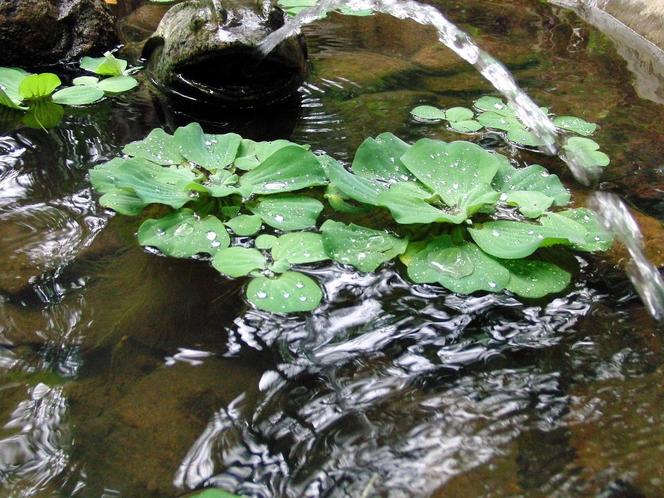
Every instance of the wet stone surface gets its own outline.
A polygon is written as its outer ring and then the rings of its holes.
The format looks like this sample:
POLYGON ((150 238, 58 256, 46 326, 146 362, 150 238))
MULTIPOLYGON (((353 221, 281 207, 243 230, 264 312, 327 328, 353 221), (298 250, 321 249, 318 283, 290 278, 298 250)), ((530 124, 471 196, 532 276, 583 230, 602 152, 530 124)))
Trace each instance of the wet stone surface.
POLYGON ((0 64, 6 66, 36 66, 57 63, 64 59, 72 60, 88 54, 100 54, 117 42, 114 26, 115 21, 103 0, 13 0, 0 3, 0 43, 4 47, 0 59, 0 64))

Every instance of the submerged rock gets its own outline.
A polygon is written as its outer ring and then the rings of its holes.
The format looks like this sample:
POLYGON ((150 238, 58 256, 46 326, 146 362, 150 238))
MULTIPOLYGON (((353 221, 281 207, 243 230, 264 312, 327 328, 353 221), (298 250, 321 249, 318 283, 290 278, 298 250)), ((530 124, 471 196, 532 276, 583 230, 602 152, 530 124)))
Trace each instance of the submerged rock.
POLYGON ((116 44, 115 21, 103 0, 12 0, 0 2, 0 61, 0 65, 35 66, 55 63, 63 60, 74 59, 90 53, 100 53, 116 44))
POLYGON ((265 58, 256 49, 266 36, 283 25, 285 21, 285 13, 272 2, 238 1, 211 2, 206 0, 187 0, 171 8, 164 17, 155 33, 145 44, 144 56, 148 58, 148 75, 160 90, 172 97, 179 97, 189 102, 204 102, 235 108, 250 108, 282 101, 294 95, 307 73, 307 51, 301 36, 287 39, 265 58))

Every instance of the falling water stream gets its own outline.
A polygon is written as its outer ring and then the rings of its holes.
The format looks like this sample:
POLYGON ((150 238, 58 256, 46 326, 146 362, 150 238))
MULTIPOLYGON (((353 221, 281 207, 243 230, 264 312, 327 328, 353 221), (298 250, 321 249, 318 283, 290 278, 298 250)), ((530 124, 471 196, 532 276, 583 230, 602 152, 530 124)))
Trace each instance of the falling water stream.
MULTIPOLYGON (((401 19, 409 19, 435 28, 442 43, 478 70, 511 104, 524 124, 534 133, 543 144, 544 150, 563 159, 576 179, 586 186, 596 183, 602 168, 587 169, 573 151, 563 149, 564 139, 549 118, 518 85, 512 75, 499 61, 479 47, 468 34, 447 19, 437 8, 411 0, 321 0, 314 6, 302 11, 278 30, 268 35, 259 48, 264 55, 268 54, 283 41, 301 32, 303 27, 324 17, 330 12, 343 7, 355 10, 369 9, 401 19)), ((613 193, 596 192, 591 196, 590 207, 596 211, 606 227, 614 233, 619 242, 625 246, 631 258, 626 270, 634 286, 653 317, 659 320, 664 319, 664 280, 656 268, 645 256, 643 239, 637 224, 623 201, 613 193)))

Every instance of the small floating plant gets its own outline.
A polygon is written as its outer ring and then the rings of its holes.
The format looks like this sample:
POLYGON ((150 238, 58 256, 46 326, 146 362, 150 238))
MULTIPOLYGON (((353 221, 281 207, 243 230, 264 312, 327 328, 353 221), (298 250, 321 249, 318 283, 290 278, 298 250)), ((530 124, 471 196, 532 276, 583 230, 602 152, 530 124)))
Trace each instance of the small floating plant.
MULTIPOLYGON (((432 123, 446 121, 450 130, 462 133, 475 133, 483 130, 502 134, 504 139, 518 146, 529 147, 539 147, 545 144, 518 119, 516 111, 511 105, 496 97, 490 96, 484 96, 474 102, 474 109, 463 107, 455 107, 445 110, 429 105, 416 106, 411 112, 412 116, 419 121, 432 123)), ((551 116, 548 108, 540 108, 543 113, 552 117, 553 124, 562 132, 570 134, 567 138, 564 147, 566 153, 574 156, 581 166, 591 171, 608 166, 610 160, 608 156, 599 150, 600 145, 588 137, 594 134, 597 129, 597 125, 575 116, 551 116)))
MULTIPOLYGON (((319 306, 324 293, 308 269, 332 261, 369 273, 394 260, 414 284, 436 284, 457 293, 508 292, 526 298, 538 298, 563 291, 570 283, 572 273, 556 262, 556 251, 539 251, 550 246, 588 252, 610 249, 613 240, 590 209, 569 207, 570 193, 557 177, 538 164, 520 166, 508 158, 467 141, 447 142, 425 138, 410 145, 389 132, 363 141, 349 168, 327 154, 314 154, 307 146, 284 140, 258 143, 235 134, 207 134, 195 122, 170 134, 159 128, 152 131, 146 139, 126 145, 123 156, 91 169, 92 186, 101 194, 100 204, 123 215, 138 216, 150 205, 163 205, 163 216, 145 219, 138 230, 138 242, 171 257, 188 258, 206 254, 215 270, 230 278, 250 277, 245 298, 260 310, 283 313, 311 311, 319 306)), ((468 112, 447 110, 445 120, 457 116, 468 122, 468 112)))
POLYGON ((138 85, 138 81, 130 75, 138 69, 129 67, 126 60, 116 58, 112 53, 108 52, 102 57, 98 58, 84 57, 80 62, 81 69, 91 72, 98 76, 81 76, 74 79, 71 86, 62 86, 62 82, 58 75, 51 73, 33 74, 18 68, 0 67, 0 105, 15 111, 26 112, 22 122, 28 127, 45 129, 58 125, 64 114, 63 106, 83 106, 93 104, 107 96, 111 96, 130 91, 138 85))

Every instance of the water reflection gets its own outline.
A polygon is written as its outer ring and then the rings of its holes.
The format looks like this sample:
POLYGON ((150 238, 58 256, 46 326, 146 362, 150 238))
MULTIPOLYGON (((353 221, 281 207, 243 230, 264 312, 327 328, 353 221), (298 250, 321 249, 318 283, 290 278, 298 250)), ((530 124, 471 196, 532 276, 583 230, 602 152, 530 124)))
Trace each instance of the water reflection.
POLYGON ((461 298, 426 285, 412 289, 392 270, 366 276, 339 270, 321 273, 330 303, 310 317, 282 319, 258 312, 249 312, 229 329, 229 353, 247 348, 280 352, 273 369, 265 371, 256 387, 255 400, 249 402, 243 394, 223 410, 217 412, 180 467, 176 479, 177 486, 215 485, 253 496, 419 496, 432 493, 450 478, 491 459, 528 427, 550 427, 565 409, 568 397, 559 385, 560 373, 518 366, 521 351, 545 350, 563 340, 565 332, 587 313, 597 294, 584 288, 543 306, 526 306, 507 296, 461 298))
POLYGON ((32 496, 39 492, 52 480, 65 470, 69 462, 68 447, 70 436, 63 422, 66 411, 66 400, 60 387, 51 387, 41 383, 28 390, 27 399, 19 403, 11 414, 9 420, 5 422, 2 433, 10 435, 0 439, 0 482, 11 496, 32 496))
MULTIPOLYGON (((325 288, 327 304, 309 316, 280 317, 251 310, 241 298, 243 282, 227 282, 203 261, 178 261, 144 253, 134 242, 139 220, 112 216, 96 207, 85 176, 89 167, 118 154, 122 146, 161 124, 149 93, 140 91, 83 112, 72 111, 60 127, 48 132, 20 129, 0 139, 0 289, 0 461, 0 494, 12 496, 174 496, 195 486, 214 485, 249 496, 599 496, 617 492, 657 496, 661 494, 662 456, 662 330, 653 325, 616 263, 620 255, 569 263, 580 267, 575 286, 553 300, 522 302, 508 295, 459 297, 433 287, 407 285, 396 266, 368 276, 334 265, 309 271, 325 288)), ((602 125, 598 139, 616 160, 607 172, 614 191, 627 194, 650 215, 657 215, 662 172, 650 167, 661 156, 664 134, 651 124, 664 119, 664 109, 639 99, 630 86, 630 75, 608 41, 569 13, 539 2, 489 2, 445 1, 450 18, 477 33, 480 43, 505 61, 528 91, 560 113, 579 114, 602 125)), ((334 16, 307 32, 313 60, 313 74, 302 90, 302 106, 291 137, 347 161, 364 137, 390 130, 410 141, 423 137, 459 139, 446 129, 412 123, 407 112, 417 104, 465 105, 490 88, 415 24, 377 16, 359 19, 334 16)), ((511 149, 489 136, 481 144, 535 163, 543 158, 511 149)), ((660 240, 661 222, 651 217, 649 240, 660 240)), ((560 164, 544 158, 545 166, 565 177, 560 164)))

